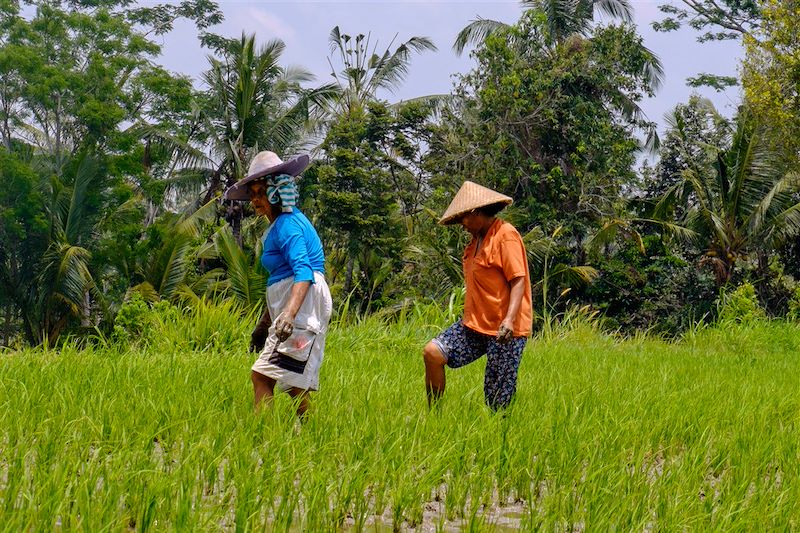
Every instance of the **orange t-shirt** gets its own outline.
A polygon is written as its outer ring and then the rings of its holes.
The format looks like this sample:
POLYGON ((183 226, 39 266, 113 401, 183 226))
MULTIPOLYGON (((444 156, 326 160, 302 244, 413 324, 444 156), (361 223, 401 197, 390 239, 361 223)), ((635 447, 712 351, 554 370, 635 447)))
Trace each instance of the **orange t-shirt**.
POLYGON ((523 296, 518 313, 513 322, 513 335, 517 337, 530 335, 532 326, 532 304, 530 279, 525 247, 518 231, 509 223, 496 219, 487 232, 476 255, 477 238, 473 238, 465 250, 463 258, 463 267, 466 289, 463 323, 467 327, 478 332, 495 336, 506 315, 510 301, 510 281, 522 275, 525 279, 523 296))

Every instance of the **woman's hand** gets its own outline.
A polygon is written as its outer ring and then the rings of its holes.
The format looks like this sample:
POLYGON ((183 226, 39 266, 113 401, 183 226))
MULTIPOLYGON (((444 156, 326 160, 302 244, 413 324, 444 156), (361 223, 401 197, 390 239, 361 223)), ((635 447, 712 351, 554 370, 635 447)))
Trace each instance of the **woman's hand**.
POLYGON ((513 335, 513 325, 514 319, 518 314, 524 292, 524 285, 527 279, 521 275, 509 281, 510 291, 510 300, 506 315, 498 330, 496 340, 501 343, 506 343, 510 341, 513 335))
POLYGON ((284 341, 292 335, 294 318, 287 311, 283 311, 277 317, 274 322, 276 336, 280 341, 284 341))
POLYGON ((496 340, 502 344, 507 343, 512 338, 513 332, 513 321, 509 318, 507 318, 502 321, 497 333, 496 340))
POLYGON ((274 321, 275 331, 276 335, 280 341, 286 340, 292 333, 294 320, 306 296, 311 284, 309 281, 301 281, 293 284, 289 299, 283 310, 274 321))

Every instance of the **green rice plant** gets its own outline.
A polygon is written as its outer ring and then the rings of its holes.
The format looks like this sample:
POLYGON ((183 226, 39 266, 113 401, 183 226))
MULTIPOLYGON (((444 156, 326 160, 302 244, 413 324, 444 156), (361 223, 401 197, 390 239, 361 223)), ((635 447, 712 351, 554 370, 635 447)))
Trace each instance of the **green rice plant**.
POLYGON ((580 314, 530 341, 523 356, 516 400, 504 413, 494 414, 483 403, 483 360, 447 374, 447 391, 438 410, 427 411, 421 354, 424 343, 454 319, 450 304, 417 304, 391 314, 338 323, 329 335, 320 391, 315 393, 309 418, 300 426, 287 395, 278 396, 270 412, 253 414, 247 341, 254 318, 228 304, 206 301, 191 309, 173 308, 153 314, 153 338, 135 342, 63 343, 58 347, 0 353, 0 523, 3 530, 132 530, 387 531, 421 526, 441 530, 503 531, 505 527, 527 530, 792 530, 800 527, 800 446, 797 442, 800 407, 796 376, 800 367, 800 328, 790 323, 767 321, 699 327, 675 342, 647 336, 625 339, 606 333, 580 314), (510 526, 498 519, 505 511, 516 516, 510 526))

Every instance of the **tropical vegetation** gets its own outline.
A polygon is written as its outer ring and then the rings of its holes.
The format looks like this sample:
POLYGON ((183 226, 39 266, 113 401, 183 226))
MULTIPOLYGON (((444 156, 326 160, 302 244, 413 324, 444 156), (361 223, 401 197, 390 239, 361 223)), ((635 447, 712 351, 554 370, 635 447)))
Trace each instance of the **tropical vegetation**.
POLYGON ((797 430, 800 324, 800 76, 797 3, 772 0, 682 0, 664 4, 656 30, 693 29, 699 41, 738 40, 745 50, 737 77, 701 72, 685 81, 692 87, 742 85, 735 111, 726 115, 698 94, 671 104, 662 128, 642 111, 645 100, 657 94, 667 74, 635 24, 629 0, 523 0, 515 23, 475 19, 456 37, 455 52, 470 51, 471 69, 455 74, 452 91, 399 101, 394 96, 421 57, 452 45, 414 34, 383 43, 366 28, 332 28, 329 35, 330 83, 285 60, 288 43, 256 34, 216 35, 223 13, 214 0, 155 3, 126 0, 0 0, 0 530, 364 531, 369 530, 797 530, 800 524, 797 430), (309 152, 312 162, 299 182, 302 207, 322 236, 335 308, 320 385, 310 414, 301 424, 285 394, 265 413, 253 415, 247 339, 264 305, 265 274, 258 259, 268 223, 244 203, 222 200, 223 191, 245 175, 253 155, 267 148, 285 156, 309 152), (499 416, 482 404, 482 363, 448 374, 448 390, 438 410, 426 409, 421 346, 461 314, 464 296, 461 257, 469 235, 436 222, 464 179, 491 187, 515 199, 502 213, 522 234, 530 266, 535 330, 524 353, 515 403, 499 416), (177 25, 193 26, 207 55, 206 69, 195 79, 160 66, 163 37, 177 25))
MULTIPOLYGON (((329 36, 332 83, 318 82, 306 68, 284 63, 285 42, 244 34, 231 39, 211 32, 223 14, 214 2, 146 5, 110 0, 94 7, 74 2, 33 2, 28 10, 11 1, 0 8, 0 220, 0 337, 4 345, 55 345, 60 338, 112 333, 119 310, 137 294, 149 305, 162 301, 193 308, 201 301, 234 302, 245 311, 261 307, 264 276, 256 259, 265 226, 244 203, 220 201, 223 190, 242 177, 254 153, 268 148, 285 155, 310 151, 314 160, 301 182, 302 207, 323 235, 329 279, 342 313, 392 315, 416 301, 445 301, 462 283, 459 263, 466 236, 458 229, 438 226, 435 220, 463 179, 474 180, 515 198, 505 215, 523 233, 528 249, 538 327, 573 307, 589 306, 606 326, 629 335, 644 328, 675 336, 699 320, 714 321, 716 301, 744 282, 751 282, 768 316, 782 316, 790 311, 800 270, 796 103, 798 87, 792 55, 793 7, 776 3, 702 3, 666 6, 656 29, 668 31, 688 22, 701 40, 740 39, 747 49, 741 69, 744 96, 734 116, 724 116, 699 95, 675 104, 661 133, 640 106, 663 84, 664 70, 632 23, 633 7, 625 0, 566 2, 559 0, 524 1, 515 24, 479 19, 467 24, 454 43, 456 52, 471 50, 474 69, 457 75, 452 92, 395 103, 390 97, 405 81, 417 57, 438 50, 428 37, 417 35, 382 46, 372 33, 333 27, 329 36), (196 80, 158 66, 159 37, 181 21, 193 23, 208 54, 208 69, 196 80)), ((711 74, 698 77, 714 85, 711 74)))
POLYGON ((329 338, 321 385, 311 414, 301 427, 287 395, 278 396, 273 411, 254 417, 245 369, 250 365, 245 341, 254 315, 243 321, 230 300, 220 305, 203 299, 189 311, 162 301, 151 308, 140 298, 132 298, 113 337, 97 337, 85 344, 75 337, 55 351, 42 347, 4 356, 0 371, 2 462, 0 466, 0 521, 5 529, 124 530, 410 531, 463 529, 471 531, 653 529, 795 529, 800 516, 797 428, 800 330, 796 324, 770 321, 759 315, 752 286, 725 301, 720 327, 695 327, 676 343, 645 336, 624 340, 597 330, 586 314, 570 313, 556 330, 535 336, 523 355, 517 399, 502 417, 483 406, 482 367, 474 364, 448 376, 448 390, 438 411, 426 410, 419 350, 425 340, 456 317, 460 306, 417 305, 392 318, 373 314, 356 323, 337 321, 329 338))

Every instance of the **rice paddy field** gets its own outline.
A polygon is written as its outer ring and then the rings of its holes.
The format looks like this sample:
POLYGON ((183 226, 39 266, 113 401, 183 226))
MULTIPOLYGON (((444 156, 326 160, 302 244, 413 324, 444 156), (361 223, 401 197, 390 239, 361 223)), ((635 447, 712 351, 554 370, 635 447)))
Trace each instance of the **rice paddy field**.
POLYGON ((98 339, 88 346, 69 343, 57 350, 0 351, 0 531, 82 530, 87 531, 497 531, 524 530, 577 531, 794 530, 800 528, 800 328, 783 322, 700 329, 673 343, 645 336, 624 340, 603 334, 582 320, 529 343, 523 359, 516 403, 500 416, 483 406, 483 362, 448 373, 448 388, 440 409, 429 412, 424 399, 422 345, 453 318, 452 310, 412 310, 388 321, 376 317, 353 324, 337 324, 330 333, 320 391, 314 395, 312 412, 303 425, 295 420, 289 398, 281 394, 270 413, 254 416, 246 346, 252 321, 236 317, 229 308, 209 306, 192 314, 161 317, 140 337, 123 342, 98 339))

